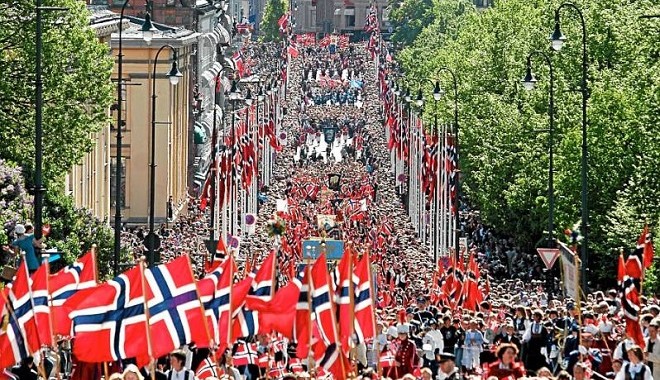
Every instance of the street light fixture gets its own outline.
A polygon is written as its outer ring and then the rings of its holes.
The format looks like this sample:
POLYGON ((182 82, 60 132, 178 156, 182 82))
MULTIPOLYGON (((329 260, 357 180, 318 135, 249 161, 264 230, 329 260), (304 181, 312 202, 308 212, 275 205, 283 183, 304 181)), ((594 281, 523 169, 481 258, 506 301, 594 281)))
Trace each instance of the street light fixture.
POLYGON ((153 38, 154 32, 158 30, 154 27, 152 22, 150 13, 146 13, 144 19, 144 21, 142 25, 141 30, 143 34, 143 39, 147 44, 148 45, 150 44, 153 38))
POLYGON ((581 170, 581 203, 582 203, 580 232, 583 238, 581 242, 581 273, 583 290, 586 292, 588 283, 586 269, 588 265, 588 197, 588 160, 587 127, 588 122, 587 115, 587 102, 589 97, 588 80, 588 64, 586 23, 582 11, 574 3, 566 2, 560 5, 555 11, 555 27, 550 39, 552 43, 552 47, 555 51, 559 51, 563 46, 566 37, 562 34, 560 26, 560 12, 564 7, 573 9, 579 16, 582 29, 582 74, 580 91, 582 95, 582 125, 581 170))
POLYGON ((405 93, 405 94, 404 98, 407 103, 409 103, 413 100, 412 99, 410 92, 408 88, 406 88, 405 93))
POLYGON ((422 90, 423 89, 419 88, 416 100, 415 99, 415 103, 418 107, 422 107, 424 104, 424 100, 422 90))
POLYGON ((251 90, 252 89, 248 88, 247 91, 245 98, 245 101, 248 106, 252 105, 253 101, 251 90))
POLYGON ((526 69, 526 74, 522 81, 524 88, 529 91, 535 88, 537 81, 532 70, 531 60, 532 56, 537 55, 541 56, 546 62, 549 68, 549 106, 548 110, 549 122, 548 137, 549 159, 548 184, 548 204, 549 208, 548 229, 548 248, 555 248, 554 231, 554 163, 553 159, 554 119, 554 72, 552 62, 549 55, 540 51, 536 51, 529 54, 527 58, 526 69))
POLYGON ((149 233, 147 241, 149 253, 148 262, 149 266, 155 265, 155 253, 157 246, 157 237, 155 233, 155 173, 156 166, 155 161, 155 147, 156 143, 155 138, 156 134, 156 71, 159 55, 164 49, 168 48, 172 51, 173 55, 172 67, 167 75, 171 85, 177 85, 182 75, 178 69, 177 62, 178 56, 176 51, 173 46, 166 44, 159 48, 153 62, 153 67, 151 75, 152 81, 151 128, 150 173, 150 196, 149 201, 150 205, 149 212, 149 233))
POLYGON ((439 81, 436 81, 434 87, 433 93, 433 97, 436 102, 440 100, 441 100, 444 95, 444 91, 441 87, 439 81))
POLYGON ((260 102, 264 100, 265 98, 265 96, 263 92, 263 86, 259 86, 259 91, 257 95, 257 100, 260 102))
POLYGON ((526 90, 530 91, 535 89, 537 82, 537 78, 536 80, 535 76, 532 71, 531 62, 531 56, 528 56, 527 61, 526 72, 525 76, 521 81, 525 90, 526 90))

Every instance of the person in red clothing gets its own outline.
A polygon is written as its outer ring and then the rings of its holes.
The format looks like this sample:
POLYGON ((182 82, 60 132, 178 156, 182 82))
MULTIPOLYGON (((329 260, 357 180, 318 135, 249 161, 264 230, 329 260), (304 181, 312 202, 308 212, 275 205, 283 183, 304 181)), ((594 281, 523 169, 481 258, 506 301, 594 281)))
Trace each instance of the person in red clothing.
POLYGON ((407 374, 412 374, 419 361, 415 344, 408 339, 409 327, 407 324, 400 324, 397 329, 399 344, 398 348, 395 354, 395 368, 396 378, 400 378, 407 374))
POLYGON ((515 361, 518 354, 518 350, 516 346, 512 344, 506 344, 506 343, 499 346, 496 353, 498 360, 490 364, 484 374, 483 379, 487 379, 490 377, 496 377, 501 380, 506 379, 518 379, 526 376, 526 371, 522 363, 515 361))

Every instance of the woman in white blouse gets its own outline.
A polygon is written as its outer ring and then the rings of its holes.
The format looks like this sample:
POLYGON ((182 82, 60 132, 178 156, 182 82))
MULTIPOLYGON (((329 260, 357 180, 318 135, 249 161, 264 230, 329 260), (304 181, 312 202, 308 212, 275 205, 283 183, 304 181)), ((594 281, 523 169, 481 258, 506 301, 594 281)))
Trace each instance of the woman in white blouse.
POLYGON ((629 362, 624 364, 621 369, 616 375, 615 380, 653 380, 653 377, 650 368, 642 362, 643 358, 643 352, 640 346, 636 345, 632 345, 627 351, 629 359, 629 362))

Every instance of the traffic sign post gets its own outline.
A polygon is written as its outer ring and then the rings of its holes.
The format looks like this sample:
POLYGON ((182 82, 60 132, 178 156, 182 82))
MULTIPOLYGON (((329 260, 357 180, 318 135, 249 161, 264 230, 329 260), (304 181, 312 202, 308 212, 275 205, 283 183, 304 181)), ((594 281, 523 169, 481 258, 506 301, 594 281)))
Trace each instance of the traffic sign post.
POLYGON ((546 266, 547 269, 551 269, 554 265, 560 254, 559 249, 553 248, 537 248, 537 252, 546 266))

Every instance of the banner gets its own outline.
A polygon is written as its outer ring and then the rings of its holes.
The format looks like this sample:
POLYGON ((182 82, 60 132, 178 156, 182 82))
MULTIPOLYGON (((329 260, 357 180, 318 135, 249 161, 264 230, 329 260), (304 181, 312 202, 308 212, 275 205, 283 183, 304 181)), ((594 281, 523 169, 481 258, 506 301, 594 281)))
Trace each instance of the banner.
POLYGON ((563 283, 566 296, 575 300, 579 299, 578 296, 580 279, 579 276, 579 269, 576 265, 576 258, 574 252, 567 246, 563 243, 559 242, 559 244, 561 255, 561 260, 564 279, 563 283))
POLYGON ((329 260, 339 260, 342 258, 344 250, 344 242, 341 240, 336 240, 330 239, 322 240, 319 238, 312 238, 302 242, 303 259, 316 259, 320 255, 323 248, 321 243, 325 242, 325 246, 326 258, 329 260))

